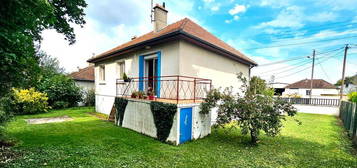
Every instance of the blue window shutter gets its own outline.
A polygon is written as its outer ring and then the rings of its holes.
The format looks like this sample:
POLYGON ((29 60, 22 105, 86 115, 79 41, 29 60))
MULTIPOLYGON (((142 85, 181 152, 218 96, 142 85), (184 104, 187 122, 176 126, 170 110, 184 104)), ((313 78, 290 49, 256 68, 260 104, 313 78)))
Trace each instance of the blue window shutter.
POLYGON ((144 56, 139 56, 139 90, 142 91, 143 91, 144 87, 143 89, 144 83, 143 85, 144 70, 144 56))
POLYGON ((161 84, 160 80, 161 72, 161 52, 160 50, 157 54, 157 69, 156 71, 157 75, 156 73, 157 79, 157 83, 156 92, 155 90, 157 97, 160 97, 161 84))

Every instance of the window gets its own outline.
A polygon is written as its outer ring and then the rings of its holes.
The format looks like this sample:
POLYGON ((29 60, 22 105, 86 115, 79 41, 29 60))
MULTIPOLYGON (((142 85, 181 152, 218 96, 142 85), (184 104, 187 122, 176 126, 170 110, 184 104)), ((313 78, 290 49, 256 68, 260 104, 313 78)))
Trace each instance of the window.
POLYGON ((306 95, 311 95, 311 90, 306 90, 306 95))
POLYGON ((117 67, 118 65, 117 70, 119 79, 123 79, 123 78, 125 71, 125 62, 124 61, 122 62, 118 62, 117 67))
POLYGON ((105 81, 105 66, 103 65, 102 64, 99 68, 99 80, 101 81, 105 81))

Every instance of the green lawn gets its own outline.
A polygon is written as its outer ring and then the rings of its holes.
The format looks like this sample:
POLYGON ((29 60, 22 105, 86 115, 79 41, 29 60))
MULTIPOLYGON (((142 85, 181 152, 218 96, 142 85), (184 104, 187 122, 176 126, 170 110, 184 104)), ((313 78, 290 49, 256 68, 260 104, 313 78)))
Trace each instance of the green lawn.
POLYGON ((55 111, 45 114, 18 117, 8 125, 7 131, 10 136, 18 140, 18 144, 12 148, 23 155, 4 166, 11 167, 37 167, 41 166, 58 167, 183 167, 357 167, 357 156, 353 154, 350 141, 346 137, 336 118, 331 116, 307 114, 300 114, 296 117, 303 123, 299 126, 292 119, 286 122, 281 134, 274 138, 262 136, 259 146, 248 145, 249 137, 241 135, 238 130, 225 135, 222 129, 216 130, 209 136, 203 139, 176 146, 165 144, 148 137, 127 129, 114 126, 111 122, 101 120, 86 113, 95 111, 91 108, 76 108, 72 109, 55 111), (23 119, 28 118, 33 118, 59 116, 67 115, 75 119, 71 121, 58 123, 35 125, 28 125, 23 119))

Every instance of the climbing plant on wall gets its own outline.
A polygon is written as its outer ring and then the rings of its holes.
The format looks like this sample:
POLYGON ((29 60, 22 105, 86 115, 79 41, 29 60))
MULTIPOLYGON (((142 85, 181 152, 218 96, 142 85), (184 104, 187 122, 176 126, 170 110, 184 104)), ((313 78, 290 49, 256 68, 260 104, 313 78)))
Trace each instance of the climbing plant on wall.
POLYGON ((122 126, 124 115, 125 109, 128 103, 128 100, 123 98, 117 97, 114 104, 115 104, 116 112, 116 124, 119 124, 117 125, 122 126))
POLYGON ((165 142, 169 135, 173 124, 173 120, 177 110, 177 105, 175 104, 164 103, 160 102, 156 102, 152 101, 151 104, 150 103, 152 114, 153 112, 154 121, 157 131, 157 137, 159 141, 165 142))

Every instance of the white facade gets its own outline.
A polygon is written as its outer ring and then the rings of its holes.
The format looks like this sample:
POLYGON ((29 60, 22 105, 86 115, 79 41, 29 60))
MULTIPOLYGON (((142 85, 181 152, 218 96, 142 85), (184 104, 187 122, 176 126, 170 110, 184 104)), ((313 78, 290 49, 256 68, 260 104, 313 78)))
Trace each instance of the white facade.
POLYGON ((222 87, 223 88, 232 86, 236 92, 240 86, 240 84, 237 78, 237 73, 242 72, 245 77, 249 78, 249 69, 248 65, 243 64, 192 44, 182 40, 177 40, 171 42, 155 46, 148 49, 144 49, 120 56, 116 58, 95 64, 95 77, 96 99, 96 111, 106 114, 109 114, 114 103, 114 99, 116 95, 116 81, 119 77, 118 66, 118 62, 125 62, 125 73, 130 77, 139 77, 139 56, 161 51, 161 76, 178 75, 211 79, 212 81, 212 86, 216 88, 222 87), (105 80, 100 80, 99 75, 99 66, 105 66, 105 80))
POLYGON ((76 85, 86 91, 93 90, 95 90, 95 83, 92 81, 82 81, 76 80, 75 83, 76 85))
MULTIPOLYGON (((337 98, 339 93, 339 90, 337 89, 312 89, 312 94, 311 94, 313 98, 337 98)), ((286 88, 284 92, 283 93, 283 97, 287 97, 287 96, 296 94, 302 98, 310 98, 310 95, 307 93, 311 90, 308 88, 286 88)))

